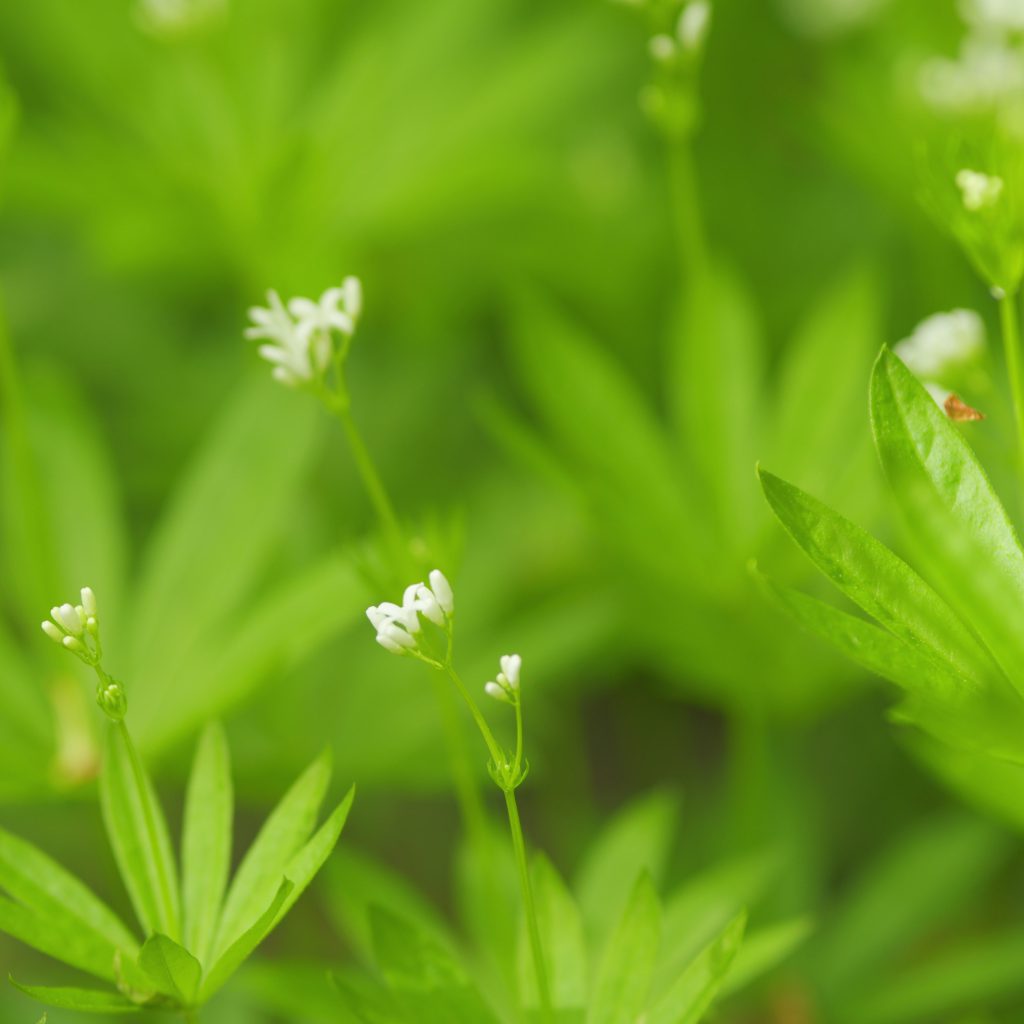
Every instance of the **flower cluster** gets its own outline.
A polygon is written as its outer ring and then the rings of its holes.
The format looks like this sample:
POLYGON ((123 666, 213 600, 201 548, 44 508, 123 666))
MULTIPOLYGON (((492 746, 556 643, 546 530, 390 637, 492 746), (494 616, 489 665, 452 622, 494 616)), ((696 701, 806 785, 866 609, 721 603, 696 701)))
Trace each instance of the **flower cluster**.
POLYGON ((522 660, 518 653, 500 657, 500 670, 495 681, 490 681, 485 684, 484 690, 487 695, 497 700, 508 703, 515 703, 518 698, 520 675, 522 660))
POLYGON ((453 593, 447 578, 437 568, 429 573, 429 586, 422 582, 412 584, 405 589, 401 605, 385 602, 367 609, 366 615, 376 631, 376 640, 384 649, 396 654, 416 656, 428 660, 421 649, 422 618, 449 632, 454 609, 453 593))
POLYGON ((95 595, 90 587, 81 588, 81 603, 77 605, 67 603, 51 608, 51 618, 40 623, 42 630, 50 639, 76 654, 84 661, 90 664, 97 663, 100 654, 98 608, 95 595))
POLYGON ((953 420, 974 420, 983 418, 980 414, 939 383, 951 372, 966 366, 980 354, 985 345, 985 329, 981 317, 973 310, 958 309, 945 313, 935 314, 918 324, 910 336, 897 344, 892 350, 923 383, 936 402, 953 420))
POLYGON ((248 312, 253 324, 244 331, 247 339, 263 341, 258 350, 260 356, 272 364, 274 378, 289 387, 297 387, 321 379, 328 369, 336 353, 335 335, 341 335, 343 351, 354 334, 362 308, 362 288, 358 278, 350 276, 344 279, 341 286, 328 289, 317 301, 301 297, 291 298, 286 307, 275 290, 268 291, 268 307, 253 307, 248 312))
POLYGON ((53 641, 77 656, 86 664, 93 668, 98 678, 96 701, 105 714, 115 722, 123 719, 127 710, 127 701, 122 685, 107 674, 101 666, 102 656, 97 599, 91 588, 86 587, 81 589, 81 603, 77 605, 67 603, 51 608, 51 618, 40 623, 42 630, 53 641))
POLYGON ((989 208, 997 202, 1003 190, 1004 185, 1003 178, 968 169, 962 169, 956 176, 956 185, 961 190, 963 204, 966 210, 974 212, 989 208))

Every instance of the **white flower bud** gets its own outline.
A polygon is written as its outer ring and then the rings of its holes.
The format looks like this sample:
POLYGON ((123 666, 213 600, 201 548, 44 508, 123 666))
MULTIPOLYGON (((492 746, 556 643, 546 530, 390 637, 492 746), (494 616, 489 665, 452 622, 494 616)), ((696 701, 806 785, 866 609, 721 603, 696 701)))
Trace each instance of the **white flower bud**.
POLYGON ((379 632, 376 637, 376 642, 386 650, 392 653, 399 654, 403 654, 405 649, 388 635, 379 632))
POLYGON ((73 605, 67 603, 56 609, 57 615, 55 616, 57 623, 65 628, 68 632, 79 636, 83 632, 84 626, 84 622, 73 605))
POLYGON ((394 644, 401 648, 412 649, 416 647, 416 641, 409 633, 393 622, 386 622, 378 632, 378 643, 383 638, 390 641, 394 644))
POLYGON ((75 636, 63 636, 62 643, 65 648, 76 653, 82 653, 85 649, 82 643, 75 636))
POLYGON ((389 621, 389 617, 382 610, 379 606, 372 606, 366 609, 366 615, 374 629, 379 630, 385 622, 389 621))
POLYGON ((46 620, 41 623, 41 627, 43 631, 50 639, 59 644, 63 642, 64 635, 60 629, 50 620, 46 620))
POLYGON ((433 592, 421 584, 417 592, 416 606, 420 614, 424 615, 428 620, 438 626, 443 627, 446 621, 445 616, 433 592))
POLYGON ((501 656, 500 660, 501 672, 512 689, 518 689, 519 685, 522 658, 517 654, 501 656))
POLYGON ((496 700, 508 703, 509 697, 505 689, 498 682, 490 681, 485 684, 484 688, 485 694, 496 700))
POLYGON ((452 589, 445 575, 438 569, 433 569, 429 575, 430 587, 441 609, 446 616, 451 616, 454 609, 454 602, 452 589))
POLYGON ((363 295, 361 282, 359 278, 354 276, 346 276, 342 282, 341 288, 342 292, 342 302, 348 315, 355 321, 360 317, 363 304, 363 295))
POLYGON ((81 588, 81 597, 82 605, 88 617, 98 618, 98 607, 96 598, 93 590, 89 587, 81 588))
POLYGON ((973 310, 957 309, 946 313, 939 313, 927 318, 916 326, 910 337, 899 342, 892 350, 918 378, 925 380, 940 379, 953 368, 967 364, 983 350, 985 343, 985 328, 981 317, 973 310))

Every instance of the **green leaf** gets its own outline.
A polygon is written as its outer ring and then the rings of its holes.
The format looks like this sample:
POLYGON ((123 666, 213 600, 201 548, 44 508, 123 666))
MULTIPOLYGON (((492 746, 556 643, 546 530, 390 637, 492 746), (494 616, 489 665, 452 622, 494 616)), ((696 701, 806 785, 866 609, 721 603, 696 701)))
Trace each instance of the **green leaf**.
POLYGON ((907 695, 896 716, 923 728, 951 745, 1016 760, 1021 759, 1021 737, 1024 733, 1024 705, 1008 687, 982 687, 968 682, 924 645, 913 646, 863 619, 848 614, 814 598, 778 584, 757 573, 756 578, 769 599, 809 631, 834 645, 843 654, 869 671, 898 685, 907 695))
POLYGON ((696 1024, 701 1020, 720 990, 740 948, 746 923, 746 913, 741 913, 703 950, 647 1015, 645 1024, 696 1024))
POLYGON ((670 404, 684 454, 696 478, 694 490, 701 495, 701 505, 726 550, 746 551, 756 517, 756 490, 752 485, 750 467, 754 465, 761 418, 759 408, 763 365, 763 345, 753 304, 737 278, 722 266, 700 272, 688 285, 670 353, 670 404))
POLYGON ((288 862, 301 847, 315 826, 318 812, 330 778, 331 760, 329 752, 325 750, 296 781, 271 813, 245 855, 229 887, 214 946, 214 958, 219 957, 259 919, 279 888, 288 862))
POLYGON ((166 822, 149 777, 123 722, 109 724, 106 733, 105 756, 100 778, 100 797, 105 826, 121 875, 145 933, 161 932, 172 937, 180 935, 177 873, 166 822))
POLYGON ((190 1006, 195 1002, 203 969, 198 960, 180 945, 164 935, 157 933, 147 939, 138 957, 138 965, 142 969, 157 991, 173 998, 183 1005, 190 1006))
POLYGON ((844 1004, 836 1007, 836 1019, 844 1024, 860 1024, 866 1020, 874 1024, 917 1024, 922 1021, 947 1020, 952 1012, 973 1010, 980 1005, 1001 1005, 1020 996, 1024 989, 1024 974, 1019 967, 1024 960, 1024 938, 1019 929, 992 936, 975 936, 952 950, 931 953, 924 961, 900 972, 896 977, 888 980, 873 979, 870 987, 851 994, 844 1004))
POLYGON ((990 824, 958 812, 928 821, 890 847, 863 875, 835 913, 829 927, 815 940, 814 951, 821 985, 839 1006, 874 984, 881 969, 939 925, 955 920, 956 913, 971 902, 1005 862, 1011 845, 1006 835, 990 824))
POLYGON ((141 1008, 119 993, 70 987, 48 987, 23 985, 10 976, 10 983, 30 997, 50 1006, 93 1013, 108 1014, 124 1014, 140 1012, 141 1008))
POLYGON ((875 538, 805 492, 762 469, 759 473, 765 496, 784 527, 815 564, 841 591, 900 639, 915 647, 925 646, 936 653, 967 679, 988 680, 996 673, 990 660, 961 619, 919 575, 875 538))
POLYGON ((182 844, 182 897, 185 945, 202 962, 206 960, 215 935, 230 866, 233 802, 228 746, 222 729, 218 723, 211 723, 204 731, 197 748, 186 795, 182 844))
POLYGON ((766 449, 774 462, 786 475, 818 493, 825 493, 849 474, 851 466, 860 464, 850 454, 865 449, 870 455, 870 435, 864 420, 864 398, 873 360, 882 342, 877 277, 859 266, 846 273, 822 292, 793 340, 783 349, 779 379, 772 403, 774 421, 766 449))
POLYGON ((662 429, 624 370, 595 345, 582 328, 551 305, 535 297, 520 302, 514 349, 521 380, 545 420, 553 439, 573 464, 573 475, 585 479, 595 509, 614 526, 608 534, 662 576, 671 564, 674 576, 680 566, 693 566, 703 550, 692 538, 707 532, 697 503, 687 503, 678 484, 679 466, 662 429), (651 545, 652 534, 659 538, 659 545, 651 545))
MULTIPOLYGON (((15 915, 25 928, 39 929, 37 935, 52 947, 44 951, 104 979, 114 980, 113 959, 117 949, 134 958, 138 950, 136 939, 118 917, 82 883, 35 846, 5 831, 0 828, 0 886, 24 907, 20 910, 0 909, 0 928, 4 929, 3 920, 15 915)), ((20 939, 40 949, 38 944, 19 934, 20 939)))
POLYGON ((940 584, 944 594, 987 645, 1013 685, 1024 694, 1024 637, 1015 616, 1006 612, 1024 603, 1024 555, 1012 524, 973 452, 954 424, 948 419, 898 357, 884 349, 877 359, 871 383, 871 418, 878 452, 906 520, 908 536, 940 584))
POLYGON ((731 923, 744 908, 762 899, 772 882, 779 875, 780 859, 778 852, 768 850, 718 864, 694 877, 674 892, 665 904, 663 915, 662 959, 658 969, 654 991, 659 994, 675 983, 684 969, 710 941, 731 923))
MULTIPOLYGON (((539 932, 554 1009, 581 1009, 586 1006, 587 983, 587 956, 582 921, 574 899, 553 866, 542 853, 534 858, 532 874, 539 932)), ((520 929, 517 960, 520 996, 524 1007, 537 1007, 539 1002, 533 958, 525 924, 520 929)))
POLYGON ((723 997, 740 990, 773 970, 787 959, 797 948, 803 944, 814 930, 813 923, 808 917, 798 917, 765 927, 746 935, 733 964, 724 981, 720 992, 723 997))
POLYGON ((638 879, 624 913, 605 950, 595 981, 585 1024, 633 1024, 640 1017, 645 1005, 653 976, 661 937, 661 911, 657 893, 648 873, 644 870, 638 879))
POLYGON ((249 592, 277 544, 298 485, 315 451, 316 403, 303 402, 255 377, 238 393, 190 467, 146 554, 132 633, 134 647, 130 677, 143 681, 145 688, 134 700, 150 716, 155 697, 165 691, 164 681, 175 676, 181 661, 204 633, 219 628, 249 592))
POLYGON ((632 802, 611 819, 588 850, 576 878, 574 889, 578 895, 580 907, 592 941, 600 948, 619 919, 631 895, 630 887, 634 882, 638 871, 645 870, 655 884, 662 878, 680 818, 680 800, 670 792, 656 791, 632 802))
POLYGON ((401 1020, 420 1021, 424 1024, 491 1024, 498 1020, 467 977, 462 966, 448 947, 406 920, 380 908, 371 908, 371 918, 374 952, 379 970, 389 984, 401 1020))
POLYGON ((249 927, 219 957, 203 979, 199 1001, 204 1002, 220 989, 263 940, 279 919, 284 905, 294 887, 290 880, 284 879, 269 904, 249 927))

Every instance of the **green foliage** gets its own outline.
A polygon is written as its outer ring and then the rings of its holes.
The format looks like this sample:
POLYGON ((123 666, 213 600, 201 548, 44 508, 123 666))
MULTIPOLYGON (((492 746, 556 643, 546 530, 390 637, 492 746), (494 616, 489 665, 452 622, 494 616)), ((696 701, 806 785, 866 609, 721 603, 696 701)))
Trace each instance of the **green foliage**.
POLYGON ((315 832, 318 813, 330 776, 329 760, 322 754, 284 797, 243 859, 224 904, 220 905, 228 868, 231 825, 231 789, 226 742, 218 724, 211 724, 200 739, 186 801, 183 843, 185 871, 181 888, 163 814, 148 775, 122 722, 110 723, 101 791, 104 820, 121 874, 146 938, 140 947, 136 938, 89 889, 29 843, 0 831, 4 897, 0 897, 0 929, 44 953, 116 985, 117 991, 17 985, 26 993, 53 1006, 105 1013, 130 1013, 144 1009, 193 1011, 221 989, 303 893, 336 845, 354 797, 353 788, 315 832), (185 944, 181 944, 181 907, 184 911, 185 944))

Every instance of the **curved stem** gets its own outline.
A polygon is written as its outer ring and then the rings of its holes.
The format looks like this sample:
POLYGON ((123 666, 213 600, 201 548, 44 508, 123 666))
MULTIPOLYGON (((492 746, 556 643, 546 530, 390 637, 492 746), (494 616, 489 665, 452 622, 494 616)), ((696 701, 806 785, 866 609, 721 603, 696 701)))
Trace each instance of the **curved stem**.
POLYGON ((1024 371, 1021 358, 1019 316, 1017 306, 1019 294, 1015 292, 1010 294, 1004 294, 999 301, 1001 323, 1006 361, 1013 401, 1018 442, 1018 465, 1024 460, 1024 371))
POLYGON ((502 753, 485 718, 463 682, 449 660, 444 666, 445 670, 453 682, 468 708, 483 738, 492 759, 496 767, 501 767, 503 760, 502 753))
POLYGON ((510 789, 505 791, 505 799, 524 908, 542 1015, 545 1021, 553 1021, 553 1007, 540 933, 539 924, 526 855, 525 843, 514 790, 510 789))

